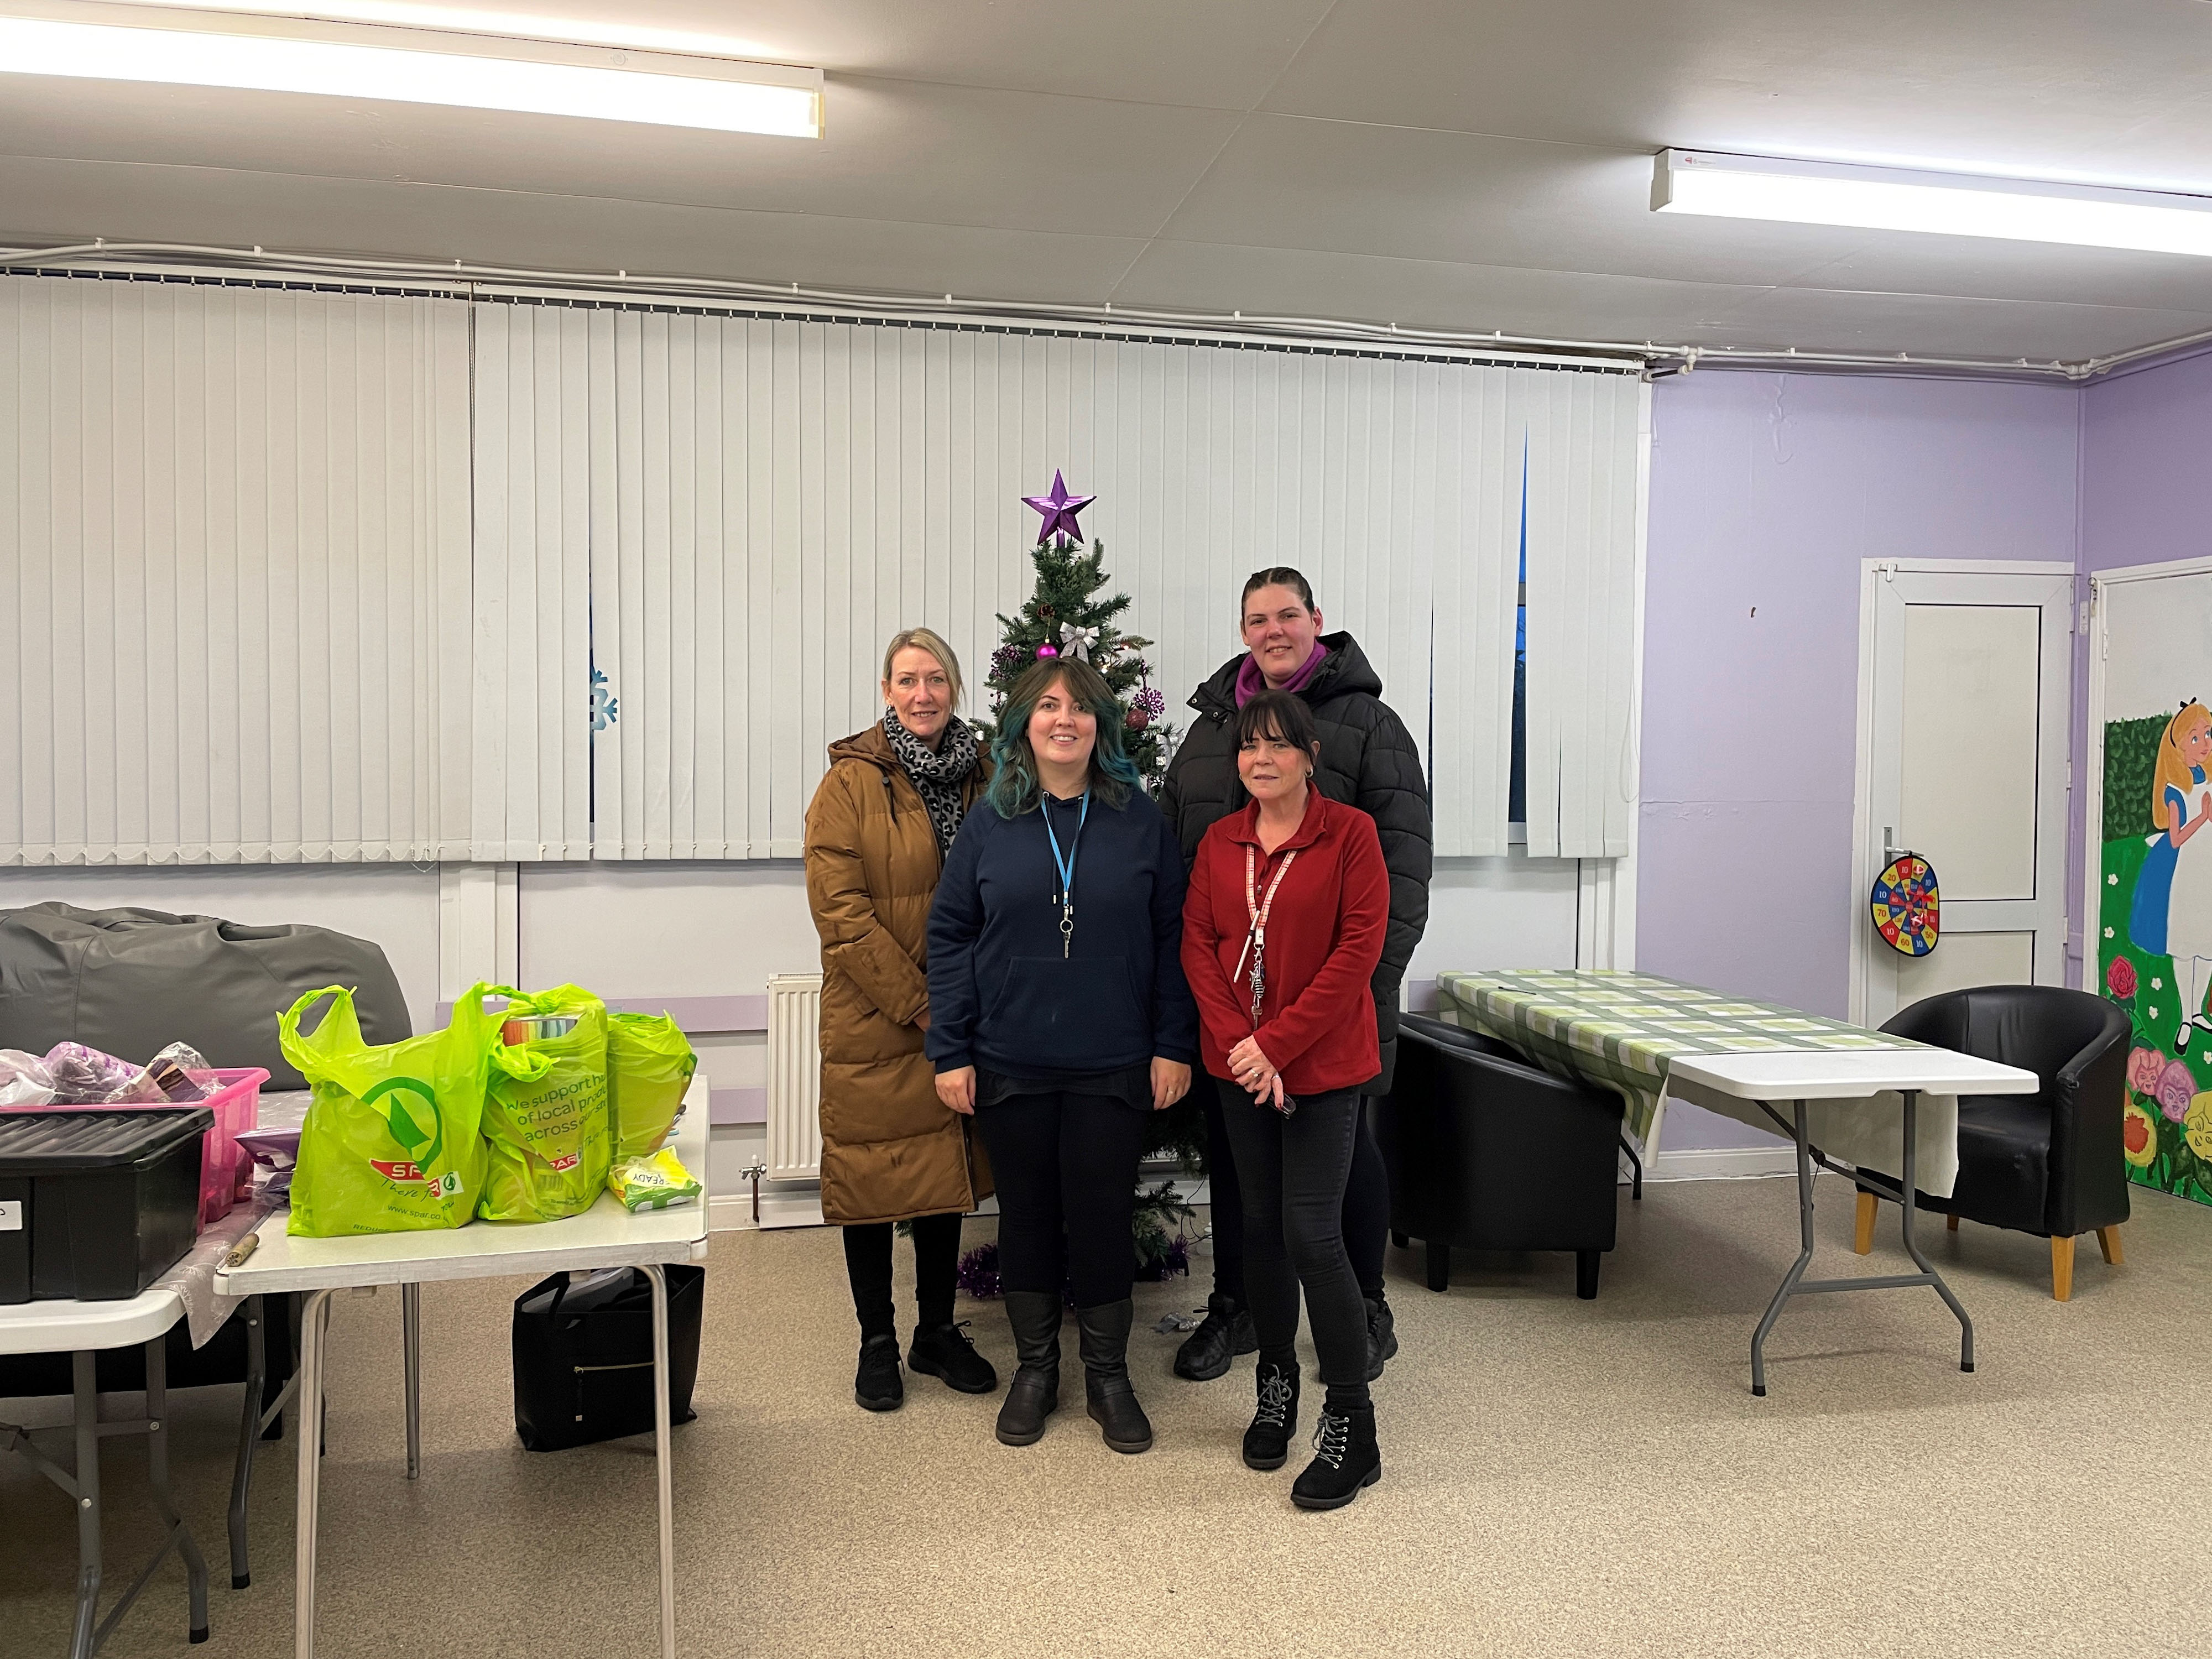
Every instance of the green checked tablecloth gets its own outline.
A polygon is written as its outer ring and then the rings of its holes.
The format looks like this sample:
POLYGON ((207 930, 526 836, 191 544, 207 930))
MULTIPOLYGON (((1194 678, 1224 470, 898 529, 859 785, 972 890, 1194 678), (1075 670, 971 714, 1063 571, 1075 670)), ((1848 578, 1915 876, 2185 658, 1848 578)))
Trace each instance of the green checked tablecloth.
MULTIPOLYGON (((1670 1093, 1773 1133, 1777 1126, 1753 1104, 1668 1080, 1669 1062, 1675 1055, 1819 1049, 1892 1049, 1920 1047, 1911 1041, 1832 1019, 1649 975, 1604 970, 1521 970, 1442 973, 1437 981, 1441 1017, 1508 1043, 1555 1075, 1614 1090, 1626 1098, 1626 1128, 1647 1151, 1652 1148, 1663 1099, 1670 1093)), ((1814 1143, 1874 1170, 1897 1164, 1899 1119, 1894 1095, 1815 1111, 1814 1143)), ((1921 1190, 1948 1194, 1944 1166, 1955 1170, 1955 1109, 1948 1097, 1927 1097, 1932 1110, 1923 1117, 1921 1190), (1948 1158, 1927 1143, 1931 1133, 1949 1142, 1948 1158)))

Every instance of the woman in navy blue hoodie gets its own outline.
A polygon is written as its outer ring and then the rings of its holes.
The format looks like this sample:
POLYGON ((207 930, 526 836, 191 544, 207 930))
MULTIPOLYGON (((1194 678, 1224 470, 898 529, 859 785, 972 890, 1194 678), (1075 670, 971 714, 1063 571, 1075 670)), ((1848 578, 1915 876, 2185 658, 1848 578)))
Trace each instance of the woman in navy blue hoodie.
POLYGON ((998 725, 988 805, 971 811, 952 844, 927 926, 930 1026, 925 1041, 940 1097, 952 1111, 974 1114, 990 1157, 1000 1203, 1000 1275, 1019 1364, 998 1419, 997 1438, 1011 1446, 1034 1443, 1057 1401, 1062 1285, 1073 1290, 1090 1413, 1112 1449, 1135 1454, 1151 1447, 1152 1428, 1131 1388, 1125 1356, 1133 1316, 1131 1207, 1149 1110, 1165 1109, 1189 1089, 1198 1021, 1179 959, 1185 872, 1173 831, 1146 794, 1120 741, 1123 713, 1103 678, 1085 662, 1041 660, 1011 688, 998 725))

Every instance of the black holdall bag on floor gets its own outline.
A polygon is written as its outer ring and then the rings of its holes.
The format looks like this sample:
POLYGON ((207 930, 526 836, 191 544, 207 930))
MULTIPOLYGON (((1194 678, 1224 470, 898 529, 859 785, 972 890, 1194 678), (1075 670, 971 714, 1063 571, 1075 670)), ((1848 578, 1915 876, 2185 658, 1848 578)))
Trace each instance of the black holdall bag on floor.
MULTIPOLYGON (((642 1269, 618 1268, 586 1274, 556 1273, 530 1289, 514 1303, 512 1340, 517 1434, 528 1450, 550 1451, 653 1431, 651 1287, 642 1269)), ((668 1287, 670 1412, 672 1425, 695 1420, 690 1402, 696 1375, 702 1328, 704 1267, 673 1263, 665 1268, 668 1287)))

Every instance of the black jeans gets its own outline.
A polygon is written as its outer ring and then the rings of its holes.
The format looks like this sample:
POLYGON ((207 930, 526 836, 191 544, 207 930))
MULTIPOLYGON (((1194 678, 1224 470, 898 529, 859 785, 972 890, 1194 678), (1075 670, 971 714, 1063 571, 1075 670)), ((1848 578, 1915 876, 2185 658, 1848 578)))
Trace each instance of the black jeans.
MULTIPOLYGON (((1389 1196, 1387 1170, 1371 1127, 1371 1111, 1363 1109, 1359 1117, 1343 1206, 1342 1228, 1345 1247, 1364 1297, 1378 1298, 1383 1292, 1385 1248, 1389 1224, 1389 1196)), ((1241 1304, 1246 1300, 1243 1211, 1234 1152, 1224 1120, 1223 1095, 1209 1091, 1203 1102, 1208 1132, 1208 1167, 1215 1291, 1241 1304)))
POLYGON ((1000 1207, 1000 1271, 1002 1291, 1059 1292, 1068 1286, 1079 1310, 1117 1303, 1130 1297, 1135 1261, 1130 1228, 1137 1170, 1148 1125, 1143 1112, 1118 1099, 1066 1091, 1021 1094, 975 1109, 975 1121, 989 1154, 1000 1207))
POLYGON ((1345 1250, 1340 1223, 1363 1097, 1352 1090, 1299 1098, 1291 1115, 1257 1103, 1235 1083, 1215 1079, 1225 1126, 1233 1143, 1245 1214, 1246 1284, 1263 1361, 1293 1366, 1301 1285, 1310 1318, 1322 1378, 1328 1386, 1332 1408, 1366 1403, 1367 1326, 1359 1287, 1345 1250))
MULTIPOLYGON (((848 1275, 863 1339, 895 1333, 896 1322, 892 1293, 892 1253, 894 1223, 847 1224, 842 1229, 848 1275)), ((957 1212, 918 1218, 910 1224, 915 1265, 918 1322, 924 1328, 951 1323, 954 1306, 962 1218, 957 1212)))

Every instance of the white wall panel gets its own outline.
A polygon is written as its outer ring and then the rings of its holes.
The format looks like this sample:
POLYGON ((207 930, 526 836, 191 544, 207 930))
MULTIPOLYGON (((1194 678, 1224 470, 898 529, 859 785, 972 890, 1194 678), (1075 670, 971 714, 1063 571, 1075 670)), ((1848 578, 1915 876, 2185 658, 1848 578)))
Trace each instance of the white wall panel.
POLYGON ((467 308, 458 301, 0 276, 0 559, 9 647, 0 702, 0 863, 273 862, 434 859, 465 846, 469 726, 447 716, 467 676, 469 574, 467 308))

